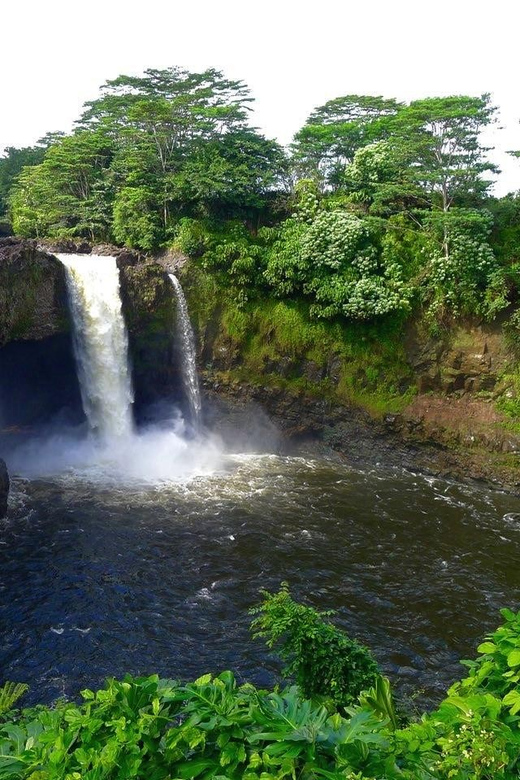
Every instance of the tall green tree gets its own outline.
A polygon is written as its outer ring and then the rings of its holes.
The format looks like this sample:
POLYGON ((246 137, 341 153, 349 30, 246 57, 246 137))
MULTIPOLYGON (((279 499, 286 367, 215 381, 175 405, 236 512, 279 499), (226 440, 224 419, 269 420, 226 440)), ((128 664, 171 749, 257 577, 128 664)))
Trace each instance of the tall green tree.
POLYGON ((113 193, 111 182, 110 164, 113 156, 112 141, 101 131, 81 131, 63 138, 49 147, 41 164, 23 169, 11 193, 10 202, 14 231, 21 235, 77 236, 91 239, 108 238, 110 233, 113 193))
POLYGON ((221 72, 211 69, 201 73, 191 73, 178 67, 165 70, 149 70, 141 77, 122 76, 105 84, 100 98, 89 103, 79 125, 86 129, 98 128, 112 138, 117 150, 114 165, 118 186, 125 190, 137 186, 141 194, 125 194, 124 201, 148 205, 157 212, 150 217, 150 225, 159 217, 163 240, 181 216, 206 213, 233 217, 247 209, 263 207, 267 193, 278 186, 284 167, 283 153, 279 145, 264 138, 247 124, 252 98, 244 82, 227 80, 221 72))
POLYGON ((368 144, 390 137, 393 119, 403 106, 394 99, 387 99, 377 96, 346 95, 329 101, 312 112, 303 128, 295 135, 292 147, 292 163, 298 178, 310 178, 316 180, 324 188, 338 189, 343 184, 343 175, 346 165, 352 162, 357 150, 368 144))
POLYGON ((416 180, 431 195, 433 206, 447 212, 456 202, 469 197, 483 198, 492 183, 484 174, 498 171, 497 167, 486 158, 491 148, 482 145, 481 135, 484 128, 495 121, 496 109, 491 103, 489 93, 479 97, 463 96, 440 97, 414 101, 399 114, 394 125, 394 132, 399 139, 402 152, 408 159, 408 163, 416 180))

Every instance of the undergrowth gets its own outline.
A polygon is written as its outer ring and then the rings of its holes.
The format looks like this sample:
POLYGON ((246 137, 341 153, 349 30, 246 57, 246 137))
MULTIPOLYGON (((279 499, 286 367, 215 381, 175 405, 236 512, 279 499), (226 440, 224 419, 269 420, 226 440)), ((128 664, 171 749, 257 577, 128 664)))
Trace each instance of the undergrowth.
POLYGON ((231 672, 203 676, 191 683, 162 680, 155 676, 109 680, 100 691, 83 690, 81 704, 61 700, 51 707, 13 709, 18 691, 8 690, 5 699, 10 711, 0 714, 0 777, 9 780, 160 780, 320 780, 513 780, 520 777, 520 613, 502 610, 504 623, 478 647, 479 658, 465 662, 469 674, 451 688, 438 708, 409 724, 398 721, 389 681, 381 676, 370 652, 328 621, 329 615, 293 602, 286 585, 276 594, 264 593, 252 630, 278 648, 297 684, 268 691, 247 684, 239 685, 231 672))
POLYGON ((251 384, 269 385, 272 377, 283 380, 282 385, 297 392, 313 387, 323 397, 363 408, 375 417, 400 411, 409 403, 415 392, 412 373, 407 361, 404 346, 405 320, 400 316, 388 317, 383 321, 365 323, 313 320, 304 301, 257 298, 244 302, 236 300, 232 291, 219 283, 214 276, 192 265, 183 279, 189 302, 191 316, 204 348, 211 352, 213 361, 240 377, 246 376, 251 384), (218 356, 228 354, 238 356, 231 366, 218 356))

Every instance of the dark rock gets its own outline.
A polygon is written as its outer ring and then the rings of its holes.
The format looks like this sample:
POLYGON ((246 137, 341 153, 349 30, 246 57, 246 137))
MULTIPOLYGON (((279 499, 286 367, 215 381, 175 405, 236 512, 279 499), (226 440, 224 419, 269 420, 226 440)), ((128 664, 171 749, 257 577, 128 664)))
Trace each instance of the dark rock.
POLYGON ((440 388, 441 383, 440 374, 439 370, 434 370, 430 373, 420 374, 417 379, 417 388, 419 393, 426 393, 440 388))
POLYGON ((325 378, 326 374, 326 368, 317 364, 313 361, 305 361, 303 365, 303 376, 309 381, 314 383, 318 383, 325 378))
POLYGON ((132 367, 135 396, 135 407, 137 411, 166 397, 179 401, 183 401, 182 380, 180 372, 180 361, 175 354, 175 298, 172 285, 163 268, 155 263, 133 263, 122 263, 120 270, 122 307, 129 336, 129 349, 132 367))
POLYGON ((116 254, 118 267, 120 270, 128 266, 135 266, 144 261, 143 259, 138 253, 127 250, 123 250, 116 254))
POLYGON ((68 331, 70 327, 65 272, 60 261, 47 252, 38 248, 35 241, 29 241, 9 238, 0 240, 0 346, 12 340, 37 340, 68 331))
POLYGON ((188 263, 188 257, 178 250, 172 249, 168 249, 153 255, 153 261, 163 267, 167 271, 171 273, 175 273, 188 263))
MULTIPOLYGON (((87 254, 96 253, 91 243, 83 239, 42 239, 38 241, 38 246, 44 250, 54 254, 58 253, 73 254, 87 254)), ((102 254, 100 251, 98 254, 102 254)), ((105 254, 109 254, 107 251, 105 254)))
POLYGON ((10 488, 10 481, 6 465, 4 461, 0 459, 0 519, 6 516, 7 512, 9 488, 10 488))
POLYGON ((92 245, 91 251, 93 255, 108 256, 116 256, 123 251, 121 248, 107 243, 101 243, 92 245))
POLYGON ((76 424, 81 424, 84 419, 77 370, 73 352, 72 336, 69 332, 38 340, 22 340, 12 341, 0 348, 0 437, 5 430, 29 431, 52 421, 76 424))
MULTIPOLYGON (((75 254, 80 253, 77 242, 72 239, 42 239, 38 241, 38 248, 42 250, 53 254, 60 253, 66 253, 75 254)), ((84 241, 80 243, 84 245, 84 241)), ((89 247, 88 243, 86 247, 89 247)))

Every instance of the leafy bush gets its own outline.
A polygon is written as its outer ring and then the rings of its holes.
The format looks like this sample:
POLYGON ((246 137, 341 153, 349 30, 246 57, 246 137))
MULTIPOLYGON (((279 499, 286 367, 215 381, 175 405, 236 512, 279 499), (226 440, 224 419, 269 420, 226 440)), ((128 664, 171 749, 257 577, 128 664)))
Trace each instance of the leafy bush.
POLYGON ((296 603, 291 597, 285 582, 278 593, 272 595, 265 590, 263 603, 251 612, 259 616, 252 623, 253 635, 266 639, 268 647, 277 647, 279 655, 287 662, 284 672, 294 677, 304 696, 309 697, 321 696, 332 699, 337 706, 346 706, 357 700, 360 693, 375 685, 379 676, 379 669, 369 650, 350 638, 342 631, 323 618, 331 616, 332 612, 319 612, 309 607, 296 603))
MULTIPOLYGON (((504 609, 505 623, 479 646, 480 660, 465 663, 471 668, 468 677, 452 687, 440 707, 405 728, 398 728, 388 682, 375 674, 375 684, 348 707, 335 709, 331 701, 304 698, 296 686, 269 692, 247 684, 239 686, 230 671, 214 677, 208 674, 187 685, 151 676, 108 681, 102 691, 82 691, 83 703, 58 702, 51 708, 41 707, 8 714, 10 719, 0 725, 0 777, 9 780, 129 780, 133 778, 152 780, 297 780, 514 780, 520 778, 520 732, 517 705, 519 690, 520 615, 504 609)), ((277 594, 265 596, 255 623, 262 634, 271 630, 257 626, 264 618, 276 624, 277 635, 283 621, 271 613, 299 612, 310 643, 321 637, 331 652, 331 661, 335 663, 336 643, 328 644, 330 626, 319 613, 291 602, 286 586, 277 594)))
POLYGON ((2 716, 10 710, 14 705, 28 690, 28 686, 23 683, 6 682, 0 689, 0 716, 2 716))
POLYGON ((373 223, 342 210, 336 209, 329 212, 321 210, 309 221, 296 217, 286 221, 269 249, 265 276, 279 296, 296 292, 311 296, 311 312, 318 317, 330 318, 341 315, 354 320, 365 320, 408 308, 410 293, 402 278, 401 269, 397 261, 387 262, 380 249, 377 231, 373 223))
POLYGON ((446 214, 432 214, 427 221, 433 240, 423 292, 432 314, 439 317, 446 309, 456 316, 463 314, 478 314, 490 320, 507 305, 507 288, 504 275, 489 243, 492 221, 491 215, 484 211, 479 212, 468 209, 454 209, 446 214))
POLYGON ((179 220, 174 230, 174 246, 185 254, 193 258, 199 257, 203 255, 208 245, 208 234, 204 225, 200 220, 184 217, 179 220))
POLYGON ((153 207, 154 201, 154 194, 149 188, 142 186, 126 187, 119 192, 115 200, 113 210, 113 230, 116 241, 129 246, 147 250, 154 249, 160 244, 161 236, 161 229, 160 218, 153 207))

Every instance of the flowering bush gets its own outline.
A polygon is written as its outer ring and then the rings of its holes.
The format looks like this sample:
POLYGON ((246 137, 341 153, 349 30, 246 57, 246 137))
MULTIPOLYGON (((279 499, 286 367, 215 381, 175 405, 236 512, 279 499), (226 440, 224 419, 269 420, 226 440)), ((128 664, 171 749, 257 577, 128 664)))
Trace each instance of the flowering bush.
POLYGON ((463 209, 455 209, 445 214, 432 214, 427 221, 432 239, 425 285, 423 293, 432 314, 438 315, 447 310, 456 317, 462 314, 478 314, 490 319, 501 309, 507 305, 507 291, 503 273, 488 241, 493 221, 489 213, 463 209))
POLYGON ((402 277, 400 265, 394 261, 386 262, 381 250, 377 226, 348 212, 336 209, 329 212, 320 210, 310 219, 293 218, 285 223, 270 246, 265 277, 279 296, 299 292, 311 297, 311 314, 317 317, 331 318, 340 315, 355 320, 366 320, 409 307, 410 290, 402 277))

